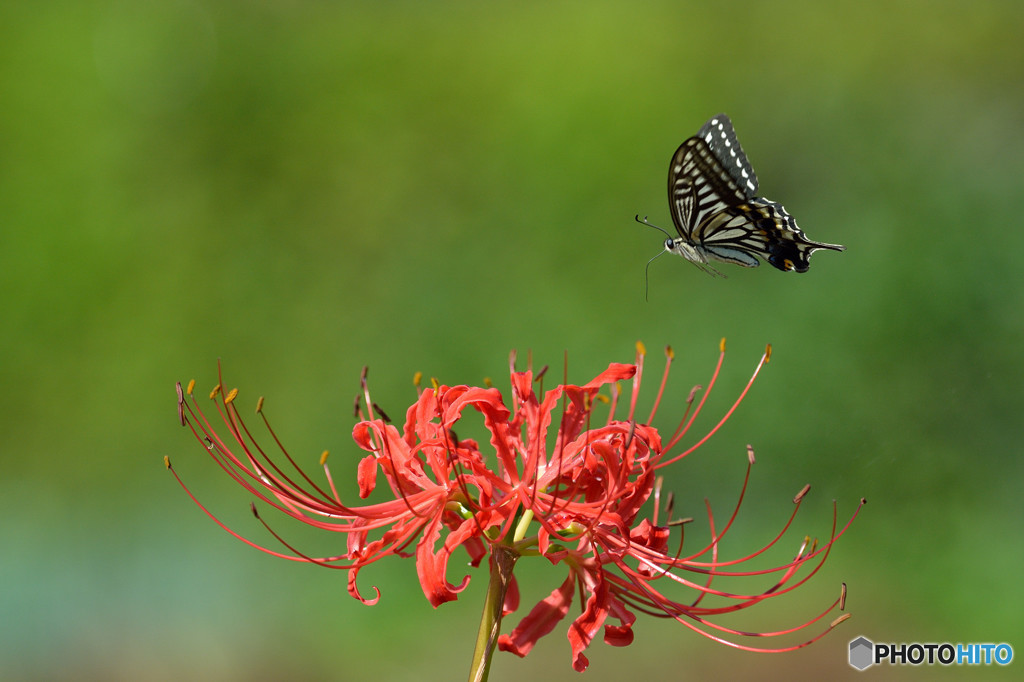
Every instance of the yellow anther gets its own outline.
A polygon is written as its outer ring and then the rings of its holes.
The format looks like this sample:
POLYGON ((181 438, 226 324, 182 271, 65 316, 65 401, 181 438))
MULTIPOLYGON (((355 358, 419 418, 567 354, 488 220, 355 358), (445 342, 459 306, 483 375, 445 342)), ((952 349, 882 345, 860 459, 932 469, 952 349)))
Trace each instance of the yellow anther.
POLYGON ((186 393, 191 396, 195 385, 195 379, 191 379, 188 384, 186 393))
POLYGON ((328 450, 324 450, 320 457, 320 464, 322 467, 325 463, 329 455, 329 451, 328 450))
POLYGON ((840 616, 831 622, 829 626, 830 629, 834 628, 846 620, 847 620, 853 616, 849 613, 845 613, 840 616))
POLYGON ((229 392, 225 398, 225 404, 230 404, 234 400, 238 393, 238 389, 234 388, 229 392))
POLYGON ((646 348, 642 341, 637 340, 636 345, 636 349, 638 353, 642 356, 646 356, 646 348))
POLYGON ((438 380, 434 377, 431 378, 431 383, 434 390, 436 392, 439 388, 439 384, 438 380))
POLYGON ((771 356, 772 348, 771 344, 767 344, 766 347, 765 356, 765 360, 766 364, 769 361, 771 356))
POLYGON ((219 383, 211 391, 209 396, 211 400, 215 398, 220 392, 221 387, 219 383))
POLYGON ((483 381, 485 386, 488 388, 492 388, 493 387, 493 383, 490 377, 484 377, 483 381))
POLYGON ((164 456, 164 459, 165 467, 169 469, 171 468, 169 457, 170 456, 164 456))
POLYGON ((415 387, 419 387, 421 383, 422 377, 422 371, 418 371, 414 373, 413 382, 415 387))
POLYGON ((259 415, 262 411, 263 406, 264 402, 264 397, 260 396, 258 399, 256 408, 255 412, 259 415))
POLYGON ((723 336, 720 342, 720 352, 724 353, 726 349, 726 338, 724 337, 723 336))
POLYGON ((674 352, 671 346, 667 344, 665 351, 667 358, 672 359, 674 359, 674 352))

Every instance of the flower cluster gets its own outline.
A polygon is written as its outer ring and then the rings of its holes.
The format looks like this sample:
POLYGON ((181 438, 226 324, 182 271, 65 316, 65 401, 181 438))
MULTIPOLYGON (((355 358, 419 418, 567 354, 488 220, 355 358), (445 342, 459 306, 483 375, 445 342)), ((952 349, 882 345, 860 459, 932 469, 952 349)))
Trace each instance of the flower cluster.
MULTIPOLYGON (((488 557, 493 584, 499 585, 487 644, 522 656, 564 619, 578 593, 579 612, 568 627, 573 667, 580 672, 589 665, 584 651, 603 628, 604 642, 618 646, 631 644, 636 611, 673 619, 706 636, 741 649, 782 652, 806 645, 825 635, 843 616, 796 644, 758 648, 740 641, 789 634, 814 624, 842 605, 843 596, 800 625, 768 633, 730 629, 713 622, 715 616, 744 609, 794 590, 818 570, 836 539, 850 526, 835 529, 822 545, 804 539, 794 557, 780 565, 754 569, 741 566, 776 544, 789 527, 807 489, 798 493, 790 519, 768 545, 737 559, 721 559, 723 541, 740 505, 722 525, 706 507, 711 541, 684 556, 681 530, 686 520, 673 519, 671 495, 662 500, 660 470, 693 452, 721 427, 743 399, 770 354, 769 346, 739 398, 713 428, 691 445, 671 455, 691 429, 719 375, 726 349, 723 339, 718 363, 698 402, 699 386, 688 395, 686 414, 667 440, 652 425, 666 387, 673 355, 667 348, 665 369, 649 416, 638 419, 637 404, 646 353, 638 343, 635 364, 613 364, 584 385, 562 384, 543 392, 544 371, 516 371, 514 352, 510 359, 511 400, 507 404, 498 388, 417 384, 418 396, 398 426, 371 400, 364 370, 352 437, 365 454, 355 470, 360 498, 385 499, 357 506, 341 501, 324 452, 320 459, 324 482, 315 482, 282 446, 264 414, 262 397, 255 408, 280 454, 272 457, 258 444, 235 406, 237 392, 215 388, 210 395, 228 434, 224 437, 200 408, 190 383, 186 392, 178 384, 178 414, 222 470, 261 502, 315 528, 345 534, 345 550, 333 556, 310 556, 270 529, 282 546, 275 549, 255 543, 222 524, 189 492, 193 500, 228 532, 260 550, 279 557, 347 570, 349 594, 364 603, 376 604, 381 592, 366 596, 356 585, 361 569, 388 556, 413 557, 424 595, 434 607, 457 598, 470 582, 468 574, 455 584, 448 578, 450 558, 461 546, 475 567, 488 557), (538 555, 567 570, 565 579, 507 634, 498 636, 501 617, 518 609, 520 596, 511 568, 519 558, 538 555), (455 433, 468 407, 480 414, 490 439, 486 446, 455 433), (718 588, 721 579, 742 578, 758 584, 746 593, 718 588), (651 518, 640 518, 641 506, 653 497, 651 518), (681 589, 689 595, 683 602, 668 595, 681 589), (628 402, 618 385, 632 382, 628 402)), ((739 500, 746 488, 754 453, 749 449, 749 461, 739 500)))

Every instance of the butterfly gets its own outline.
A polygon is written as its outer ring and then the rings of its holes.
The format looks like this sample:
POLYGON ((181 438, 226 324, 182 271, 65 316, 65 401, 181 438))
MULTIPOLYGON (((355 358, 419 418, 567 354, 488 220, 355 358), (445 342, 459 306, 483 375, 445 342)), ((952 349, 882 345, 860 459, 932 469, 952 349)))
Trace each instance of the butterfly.
POLYGON ((758 184, 756 175, 741 147, 729 117, 721 113, 708 120, 695 136, 684 141, 674 154, 669 168, 668 187, 670 211, 678 235, 675 239, 665 230, 636 216, 636 220, 666 233, 664 250, 685 258, 711 274, 723 275, 708 264, 711 259, 753 268, 759 265, 758 256, 782 271, 807 272, 811 253, 821 249, 844 251, 846 246, 817 242, 809 239, 782 205, 756 195, 758 184))

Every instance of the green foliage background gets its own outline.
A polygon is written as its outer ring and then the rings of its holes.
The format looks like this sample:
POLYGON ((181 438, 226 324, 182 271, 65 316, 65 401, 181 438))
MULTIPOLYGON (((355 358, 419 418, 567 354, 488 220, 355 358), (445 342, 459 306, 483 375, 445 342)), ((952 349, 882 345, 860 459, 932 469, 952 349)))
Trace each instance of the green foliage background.
MULTIPOLYGON (((366 364, 375 400, 395 416, 412 400, 415 370, 454 385, 492 377, 500 388, 513 347, 560 377, 566 350, 570 382, 584 382, 611 361, 631 362, 637 338, 651 349, 648 402, 661 367, 659 347, 671 343, 678 357, 659 425, 672 428, 692 384, 707 382, 723 335, 731 350, 703 427, 710 427, 741 388, 767 341, 776 353, 737 414, 717 437, 673 471, 679 514, 701 516, 705 496, 722 516, 735 504, 749 442, 760 459, 729 550, 735 557, 763 544, 786 519, 792 494, 808 481, 814 487, 783 552, 793 552, 803 535, 828 536, 833 498, 844 520, 864 495, 870 503, 818 576, 774 612, 744 614, 727 625, 771 628, 800 623, 849 583, 852 620, 809 650, 769 657, 729 651, 674 624, 641 617, 634 645, 621 650, 594 643, 587 679, 850 678, 845 644, 860 633, 876 641, 1009 642, 1024 652, 1019 569, 1024 560, 1021 445, 1024 231, 1019 223, 1024 171, 1024 5, 1012 2, 433 3, 159 2, 4 3, 0 9, 0 464, 0 674, 4 679, 147 680, 447 680, 465 677, 487 577, 480 572, 458 602, 431 610, 419 590, 412 562, 390 561, 363 572, 360 584, 382 588, 382 603, 370 609, 347 597, 342 574, 269 558, 227 537, 193 506, 162 466, 166 454, 209 506, 249 537, 273 543, 248 513, 248 499, 223 479, 176 420, 174 382, 196 377, 203 393, 215 384, 217 358, 248 405, 260 395, 290 450, 309 462, 330 448, 336 474, 354 495, 351 402, 366 364), (632 221, 635 212, 668 226, 664 179, 671 151, 715 112, 731 115, 766 195, 784 203, 812 238, 847 245, 846 253, 819 252, 806 275, 729 267, 723 280, 666 256, 650 266, 650 301, 644 302, 644 262, 661 248, 661 235, 632 221)), ((491 680, 574 678, 562 626, 523 660, 498 653, 491 680)), ((563 581, 562 568, 523 566, 524 609, 563 581)), ((1011 670, 928 670, 929 676, 1010 676, 1011 670)), ((326 552, 336 538, 307 538, 326 552)), ((887 670, 911 679, 925 671, 887 670)))

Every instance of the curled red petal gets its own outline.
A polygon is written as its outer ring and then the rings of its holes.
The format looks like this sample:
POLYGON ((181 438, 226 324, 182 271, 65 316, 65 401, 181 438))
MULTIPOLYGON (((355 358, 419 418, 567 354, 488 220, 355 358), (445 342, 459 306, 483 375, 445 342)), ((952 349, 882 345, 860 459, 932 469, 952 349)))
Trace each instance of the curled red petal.
POLYGON ((436 416, 437 406, 435 390, 424 390, 420 395, 418 400, 407 410, 406 423, 403 430, 403 437, 409 447, 416 445, 417 440, 422 441, 430 440, 436 437, 438 432, 438 425, 432 420, 436 416))
POLYGON ((545 599, 538 603, 510 634, 499 636, 498 646, 500 650, 507 651, 524 658, 540 638, 551 632, 567 613, 572 600, 575 576, 571 571, 565 582, 545 599))
POLYGON ((380 597, 380 591, 376 586, 373 588, 375 592, 375 597, 371 599, 364 598, 359 591, 356 583, 359 570, 359 567, 353 567, 348 574, 347 589, 350 595, 364 604, 372 606, 378 602, 380 597))
POLYGON ((424 528, 422 536, 416 547, 416 563, 418 575, 423 592, 432 606, 436 607, 443 603, 456 600, 459 593, 469 584, 470 576, 466 575, 458 586, 453 585, 447 581, 446 574, 447 563, 450 555, 446 546, 434 553, 433 548, 440 535, 441 524, 440 518, 436 517, 424 528))
POLYGON ((364 450, 373 451, 376 449, 371 440, 371 422, 362 421, 353 426, 352 437, 356 444, 364 450))
POLYGON ((611 363, 608 368, 581 388, 587 389, 598 388, 606 384, 621 380, 630 379, 636 374, 636 365, 631 364, 611 363))
POLYGON ((625 625, 615 626, 607 625, 605 628, 604 642, 608 644, 614 646, 622 647, 630 645, 634 639, 634 634, 631 625, 625 625))
POLYGON ((462 411, 468 406, 472 406, 486 417, 489 423, 507 423, 512 413, 503 403, 500 391, 495 388, 472 388, 463 386, 450 389, 446 395, 446 404, 443 416, 443 423, 445 427, 451 427, 461 416, 462 411), (451 401, 447 400, 450 395, 451 401))
POLYGON ((513 575, 507 589, 503 605, 503 617, 515 612, 518 608, 520 603, 520 592, 518 587, 518 583, 514 575, 513 575))
POLYGON ((377 459, 372 455, 368 455, 359 462, 357 473, 357 480, 359 491, 359 496, 365 500, 375 488, 377 471, 377 459))
POLYGON ((583 672, 589 666, 589 661, 583 652, 591 643, 595 635, 606 619, 608 612, 608 585, 604 580, 598 577, 598 583, 588 598, 584 611, 573 623, 570 627, 567 634, 573 654, 573 668, 578 672, 583 672))
POLYGON ((510 377, 510 381, 513 394, 523 401, 528 401, 535 398, 533 390, 533 373, 531 371, 513 373, 510 377))
POLYGON ((621 647, 630 645, 634 639, 634 634, 632 626, 636 619, 635 614, 628 610, 619 599, 612 599, 610 606, 611 615, 620 621, 620 625, 615 626, 606 624, 605 629, 604 642, 610 645, 621 647))

